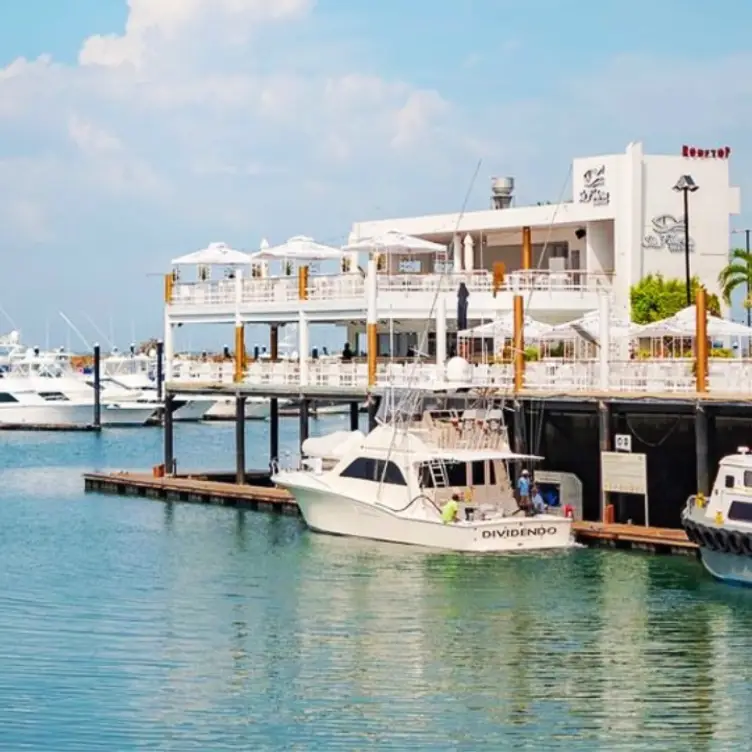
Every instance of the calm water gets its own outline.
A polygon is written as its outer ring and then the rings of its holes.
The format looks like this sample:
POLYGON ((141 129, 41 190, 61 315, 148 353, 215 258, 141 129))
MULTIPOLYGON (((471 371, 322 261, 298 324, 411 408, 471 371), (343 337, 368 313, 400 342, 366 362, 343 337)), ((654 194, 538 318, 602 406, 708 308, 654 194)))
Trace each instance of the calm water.
MULTIPOLYGON (((160 459, 161 432, 155 428, 90 435, 0 434, 0 748, 10 750, 347 750, 658 749, 717 750, 750 748, 751 719, 752 592, 712 583, 693 560, 582 550, 552 556, 464 557, 307 534, 297 520, 231 510, 82 494, 81 471, 93 468, 149 467, 160 459)), ((230 467, 232 426, 181 426, 176 437, 176 453, 183 467, 230 467)), ((249 458, 265 459, 267 443, 263 424, 248 424, 249 458)), ((289 446, 294 446, 295 419, 282 422, 289 446)), ((326 430, 345 423, 329 418, 326 430)))

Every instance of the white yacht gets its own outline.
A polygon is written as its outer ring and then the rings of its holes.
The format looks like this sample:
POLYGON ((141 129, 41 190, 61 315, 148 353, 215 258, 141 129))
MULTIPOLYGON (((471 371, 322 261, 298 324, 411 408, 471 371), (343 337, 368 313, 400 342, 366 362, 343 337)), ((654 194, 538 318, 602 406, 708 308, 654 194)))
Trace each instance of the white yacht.
POLYGON ((716 480, 709 498, 698 495, 690 497, 682 514, 682 523, 689 539, 698 545, 702 562, 709 573, 720 580, 738 584, 752 585, 752 458, 747 447, 740 447, 737 454, 726 456, 721 460, 716 480))
MULTIPOLYGON (((108 379, 110 384, 116 384, 121 388, 139 391, 152 400, 157 407, 162 407, 163 403, 157 399, 156 368, 156 353, 151 354, 137 353, 132 346, 130 352, 123 354, 114 349, 112 353, 102 360, 102 376, 108 379)), ((177 395, 174 401, 173 421, 194 422, 204 419, 215 404, 215 400, 212 398, 177 395)))
MULTIPOLYGON (((573 545, 571 514, 547 512, 528 517, 519 507, 513 493, 508 470, 509 463, 531 463, 542 458, 511 452, 500 408, 451 411, 411 410, 409 420, 395 420, 378 426, 366 436, 360 432, 338 432, 303 442, 302 451, 306 457, 301 470, 279 471, 271 478, 276 485, 290 489, 308 526, 318 532, 366 538, 461 552, 496 552, 566 548, 573 545), (456 501, 458 516, 453 522, 444 521, 442 511, 450 500, 456 501)), ((574 509, 562 503, 559 509, 574 509)))
MULTIPOLYGON (((93 424, 94 408, 94 392, 91 377, 77 373, 71 368, 69 356, 63 352, 42 353, 37 349, 29 349, 22 355, 11 357, 9 366, 0 379, 0 403, 3 407, 0 417, 0 424, 9 425, 84 426, 93 424)), ((126 389, 103 378, 100 399, 102 426, 141 426, 153 420, 157 406, 140 392, 126 389)))
MULTIPOLYGON (((236 402, 234 398, 225 398, 214 400, 212 405, 205 414, 205 419, 210 420, 234 420, 236 415, 236 402)), ((269 417, 270 399, 266 397, 254 396, 248 396, 246 399, 245 410, 245 416, 246 420, 267 420, 269 417)), ((279 398, 278 403, 281 408, 287 405, 291 402, 289 399, 279 398)))

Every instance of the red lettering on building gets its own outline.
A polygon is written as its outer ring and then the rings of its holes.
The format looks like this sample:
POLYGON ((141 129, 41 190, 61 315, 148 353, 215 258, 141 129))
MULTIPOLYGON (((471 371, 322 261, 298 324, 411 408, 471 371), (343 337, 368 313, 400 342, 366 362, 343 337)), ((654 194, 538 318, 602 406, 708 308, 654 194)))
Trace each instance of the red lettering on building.
POLYGON ((710 149, 700 148, 694 146, 682 145, 682 156, 691 158, 729 159, 731 152, 731 150, 729 146, 710 149))

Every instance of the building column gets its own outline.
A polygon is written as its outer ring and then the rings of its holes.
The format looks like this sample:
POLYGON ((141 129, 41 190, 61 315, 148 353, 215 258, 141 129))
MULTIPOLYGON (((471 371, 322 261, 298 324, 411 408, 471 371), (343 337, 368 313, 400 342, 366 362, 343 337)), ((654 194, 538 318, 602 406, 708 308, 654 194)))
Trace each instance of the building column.
POLYGON ((461 236, 457 233, 454 233, 452 240, 453 262, 453 272, 458 273, 462 271, 462 258, 463 252, 461 236))
POLYGON ((163 340, 164 348, 164 377, 165 383, 169 383, 173 378, 174 343, 173 336, 173 325, 171 321, 169 312, 166 307, 164 315, 164 336, 163 340))
POLYGON ((373 258, 369 258, 366 282, 367 304, 367 347, 368 369, 368 389, 374 388, 376 382, 378 346, 377 327, 377 261, 373 258))
POLYGON ((608 295, 604 290, 599 296, 599 364, 598 387, 601 392, 608 392, 610 385, 610 321, 611 317, 610 308, 610 303, 608 295))
POLYGON ((306 387, 309 383, 309 366, 310 362, 309 355, 310 344, 309 337, 309 323, 306 314, 300 310, 298 320, 298 341, 299 363, 299 384, 301 388, 306 387))
POLYGON ((436 362, 440 378, 443 379, 444 375, 444 370, 447 359, 447 317, 446 302, 442 293, 439 293, 436 304, 436 362))

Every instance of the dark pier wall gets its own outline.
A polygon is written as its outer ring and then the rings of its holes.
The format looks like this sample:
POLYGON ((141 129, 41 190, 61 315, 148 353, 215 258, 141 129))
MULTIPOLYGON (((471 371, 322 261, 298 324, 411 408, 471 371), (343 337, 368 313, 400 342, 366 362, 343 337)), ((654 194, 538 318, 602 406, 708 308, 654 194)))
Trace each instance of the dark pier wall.
MULTIPOLYGON (((698 454, 696 407, 686 403, 675 407, 648 408, 644 405, 610 404, 608 420, 611 447, 616 433, 631 435, 633 452, 647 454, 649 521, 651 526, 680 528, 680 516, 689 496, 698 492, 698 454)), ((599 408, 595 403, 556 404, 532 401, 523 405, 523 418, 512 412, 511 418, 522 422, 522 445, 518 450, 544 456, 541 468, 574 473, 583 483, 583 511, 586 520, 599 520, 601 515, 599 408)), ((746 418, 747 407, 717 409, 710 405, 706 410, 708 478, 712 488, 720 458, 736 452, 739 446, 752 446, 752 410, 746 418)), ((614 504, 617 521, 644 524, 644 497, 610 494, 608 502, 614 504)), ((513 426, 512 431, 517 438, 521 430, 513 426)))

